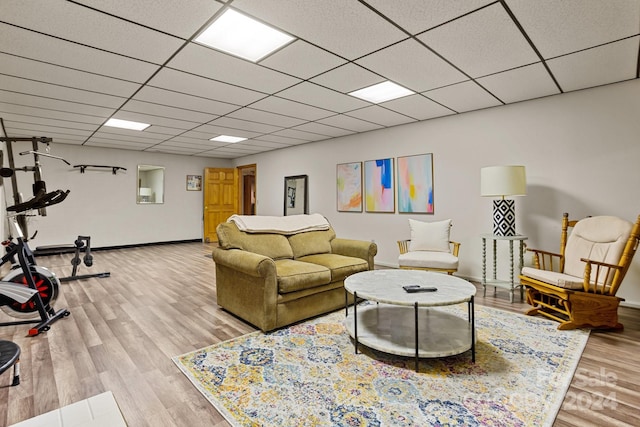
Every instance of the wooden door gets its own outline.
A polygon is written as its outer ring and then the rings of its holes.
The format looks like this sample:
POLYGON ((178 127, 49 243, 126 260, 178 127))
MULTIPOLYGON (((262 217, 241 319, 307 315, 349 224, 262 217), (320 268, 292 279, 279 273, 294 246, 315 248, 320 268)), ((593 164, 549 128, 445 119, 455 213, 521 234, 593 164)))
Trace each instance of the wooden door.
POLYGON ((206 168, 204 172, 204 238, 205 242, 217 242, 216 229, 217 225, 227 220, 229 216, 237 213, 238 205, 238 174, 236 168, 206 168))

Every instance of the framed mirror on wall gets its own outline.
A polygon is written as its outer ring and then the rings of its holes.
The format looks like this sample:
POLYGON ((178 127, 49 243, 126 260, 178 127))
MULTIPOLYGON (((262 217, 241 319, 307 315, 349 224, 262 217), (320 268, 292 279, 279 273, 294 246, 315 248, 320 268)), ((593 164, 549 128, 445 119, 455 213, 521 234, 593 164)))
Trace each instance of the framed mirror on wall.
POLYGON ((137 188, 136 192, 138 204, 160 204, 164 203, 164 176, 165 168, 161 166, 147 165, 138 165, 137 170, 137 188))
POLYGON ((308 175, 298 175, 294 176, 285 177, 284 182, 284 216, 302 214, 308 214, 308 175))

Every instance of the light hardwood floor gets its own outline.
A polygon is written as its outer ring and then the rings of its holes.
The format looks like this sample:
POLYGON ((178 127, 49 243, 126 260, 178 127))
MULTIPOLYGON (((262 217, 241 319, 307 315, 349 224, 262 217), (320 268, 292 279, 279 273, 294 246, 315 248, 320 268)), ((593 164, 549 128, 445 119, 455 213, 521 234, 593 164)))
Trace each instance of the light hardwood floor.
MULTIPOLYGON (((21 348, 21 385, 10 388, 11 375, 9 370, 0 377, 0 425, 9 425, 109 390, 113 393, 129 426, 229 426, 226 422, 175 366, 170 357, 251 332, 254 328, 222 310, 216 305, 214 264, 209 255, 212 245, 197 243, 187 243, 95 252, 93 268, 80 267, 79 275, 110 270, 111 277, 64 282, 55 308, 68 308, 72 315, 55 323, 50 331, 35 337, 25 337, 29 326, 0 327, 0 338, 17 342, 21 348)), ((621 308, 620 315, 625 328, 624 332, 592 332, 555 426, 638 426, 640 407, 640 310, 621 308)), ((519 302, 509 304, 506 292, 499 290, 496 298, 490 291, 485 299, 480 286, 477 303, 516 312, 523 312, 527 306, 519 302)), ((37 258, 38 264, 49 268, 60 277, 71 274, 71 254, 37 258)), ((15 320, 0 311, 0 321, 15 320)))

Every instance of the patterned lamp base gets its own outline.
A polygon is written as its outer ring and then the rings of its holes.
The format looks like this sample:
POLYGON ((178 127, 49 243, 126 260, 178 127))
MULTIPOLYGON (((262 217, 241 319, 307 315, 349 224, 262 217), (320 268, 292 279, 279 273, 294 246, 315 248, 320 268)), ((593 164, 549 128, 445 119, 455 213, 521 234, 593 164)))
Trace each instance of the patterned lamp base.
POLYGON ((515 226, 515 201, 512 199, 507 200, 503 199, 493 200, 493 234, 499 236, 512 236, 516 235, 515 226))

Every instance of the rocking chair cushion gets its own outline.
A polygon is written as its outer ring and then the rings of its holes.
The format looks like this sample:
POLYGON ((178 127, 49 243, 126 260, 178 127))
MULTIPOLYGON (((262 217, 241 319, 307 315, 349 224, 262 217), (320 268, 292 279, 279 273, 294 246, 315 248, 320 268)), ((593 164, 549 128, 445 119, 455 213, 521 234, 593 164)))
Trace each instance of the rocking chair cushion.
POLYGON ((521 275, 533 279, 561 288, 575 290, 583 290, 583 278, 562 273, 551 271, 538 269, 530 267, 523 267, 521 275))
POLYGON ((399 256, 398 261, 400 267, 432 268, 433 269, 458 269, 458 258, 451 254, 452 253, 442 252, 414 251, 416 252, 408 252, 399 256))
MULTIPOLYGON (((569 237, 566 247, 564 272, 568 275, 581 277, 584 275, 585 265, 581 258, 613 264, 617 264, 623 251, 630 234, 633 224, 625 220, 610 216, 599 216, 582 219, 575 226, 569 237)), ((592 274, 592 282, 595 277, 595 270, 592 274)), ((608 285, 614 276, 610 275, 608 285)))

